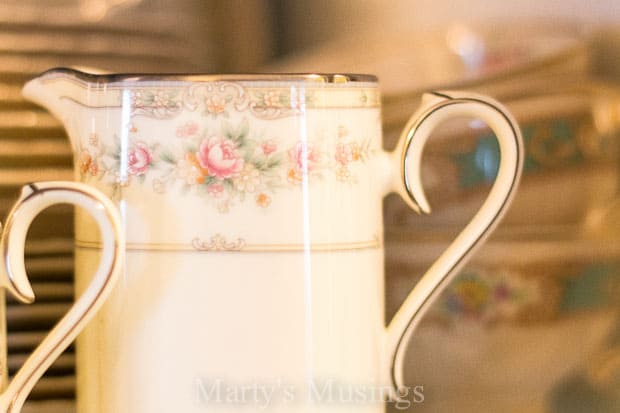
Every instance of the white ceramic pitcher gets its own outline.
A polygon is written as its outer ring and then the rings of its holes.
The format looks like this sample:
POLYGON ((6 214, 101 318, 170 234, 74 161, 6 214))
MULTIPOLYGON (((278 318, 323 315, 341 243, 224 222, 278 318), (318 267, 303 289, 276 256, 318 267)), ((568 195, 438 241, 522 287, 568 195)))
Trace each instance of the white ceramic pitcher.
POLYGON ((3 264, 0 268, 0 315, 1 319, 0 390, 0 413, 18 413, 31 390, 43 374, 74 339, 99 309, 112 290, 119 276, 124 254, 124 239, 119 212, 111 201, 95 189, 80 183, 56 181, 33 183, 23 187, 19 198, 9 213, 0 240, 0 248, 3 264), (40 212, 52 205, 60 203, 74 204, 93 217, 101 235, 102 250, 101 259, 96 262, 93 268, 97 268, 95 274, 81 275, 88 286, 68 312, 57 324, 28 358, 9 383, 7 376, 5 308, 4 288, 23 303, 32 303, 36 298, 27 277, 24 261, 24 246, 28 229, 35 218, 40 212))
MULTIPOLYGON (((25 85, 23 95, 44 106, 64 122, 75 152, 75 171, 80 180, 107 193, 121 208, 128 247, 124 277, 94 323, 78 341, 78 408, 81 413, 211 412, 268 409, 279 412, 341 411, 343 405, 354 404, 357 411, 382 412, 388 392, 400 402, 424 400, 423 388, 410 388, 401 380, 405 344, 421 317, 449 280, 501 219, 517 187, 523 155, 519 127, 500 104, 483 96, 455 92, 429 93, 407 126, 396 150, 390 154, 381 149, 380 94, 376 77, 365 75, 93 75, 68 69, 53 69, 25 85), (453 116, 473 116, 485 120, 498 136, 502 156, 497 179, 481 210, 413 290, 395 317, 385 326, 384 313, 382 198, 395 191, 417 212, 430 212, 420 180, 420 161, 426 140, 436 125, 453 116)), ((101 250, 87 217, 79 214, 76 224, 76 255, 78 274, 87 273, 101 250)))

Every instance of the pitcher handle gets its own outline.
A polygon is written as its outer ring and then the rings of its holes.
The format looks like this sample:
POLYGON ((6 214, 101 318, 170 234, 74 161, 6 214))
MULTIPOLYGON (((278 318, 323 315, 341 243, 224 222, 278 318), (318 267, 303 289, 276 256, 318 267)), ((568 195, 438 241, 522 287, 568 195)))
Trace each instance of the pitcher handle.
POLYGON ((499 142, 501 159, 498 174, 487 198, 480 209, 463 230, 427 271, 409 294, 387 327, 386 349, 390 380, 396 398, 400 397, 405 389, 404 385, 403 368, 406 344, 425 313, 470 257, 495 228, 505 213, 514 195, 519 182, 523 163, 523 145, 520 131, 515 120, 503 106, 488 97, 468 93, 452 92, 437 92, 424 95, 421 109, 410 119, 403 132, 394 155, 400 163, 399 183, 396 189, 410 207, 419 213, 430 213, 430 208, 422 186, 420 164, 425 143, 436 126, 449 118, 457 116, 468 116, 480 118, 493 130, 499 142))
POLYGON ((35 384, 43 374, 76 337, 83 328, 96 313, 112 290, 121 270, 124 253, 124 239, 119 212, 113 203, 100 192, 81 183, 65 182, 45 182, 30 184, 23 187, 19 199, 10 212, 0 242, 0 250, 3 254, 4 266, 0 270, 2 277, 2 287, 6 288, 21 301, 28 303, 33 302, 35 297, 27 276, 24 261, 24 246, 28 229, 35 217, 44 209, 54 204, 67 203, 82 207, 91 214, 96 221, 100 230, 103 245, 100 264, 89 286, 79 298, 28 358, 16 374, 0 397, 0 413, 18 413, 35 384))

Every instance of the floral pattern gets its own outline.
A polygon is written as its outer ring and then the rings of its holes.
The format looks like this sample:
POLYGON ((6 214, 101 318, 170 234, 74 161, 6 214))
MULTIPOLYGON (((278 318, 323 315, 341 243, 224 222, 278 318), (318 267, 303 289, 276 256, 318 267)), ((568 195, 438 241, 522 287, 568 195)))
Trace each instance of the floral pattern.
MULTIPOLYGON (((300 141, 291 143, 286 147, 281 147, 279 137, 252 133, 248 119, 243 117, 236 125, 222 118, 219 130, 211 129, 213 122, 203 129, 198 122, 186 121, 178 125, 169 139, 159 139, 154 143, 141 133, 139 128, 133 123, 128 126, 128 148, 123 150, 117 136, 113 145, 103 145, 97 136, 91 137, 80 151, 77 161, 82 180, 98 179, 111 186, 115 192, 132 185, 148 185, 157 193, 164 193, 176 186, 182 193, 193 193, 200 196, 222 213, 226 213, 237 203, 251 200, 261 209, 271 207, 276 191, 286 188, 293 189, 304 182, 333 176, 338 182, 352 184, 356 183, 355 165, 366 162, 372 154, 370 139, 354 139, 343 125, 336 125, 332 131, 310 142, 300 141), (125 160, 121 155, 122 151, 127 153, 125 160)), ((214 101, 205 103, 206 110, 219 111, 214 101)))
POLYGON ((133 147, 129 153, 128 160, 128 170, 130 174, 136 176, 140 176, 145 174, 152 163, 153 158, 152 154, 150 150, 146 144, 142 142, 136 142, 133 147))
MULTIPOLYGON (((304 88, 302 92, 297 92, 291 88, 256 90, 249 91, 240 84, 232 82, 219 81, 196 83, 185 88, 136 89, 130 91, 132 116, 146 116, 161 119, 167 119, 178 115, 184 110, 193 111, 201 111, 203 115, 214 118, 223 117, 228 117, 232 111, 252 113, 255 117, 265 119, 275 119, 300 113, 301 108, 312 104, 314 97, 313 93, 304 88)), ((369 105, 378 104, 378 96, 369 105)))
POLYGON ((141 114, 146 114, 160 118, 165 118, 179 113, 182 109, 182 103, 180 100, 180 92, 176 89, 165 89, 143 90, 138 90, 130 91, 132 114, 136 115, 141 114))
POLYGON ((458 315, 462 318, 475 319, 485 322, 491 322, 501 319, 515 319, 522 308, 537 301, 537 296, 542 296, 539 286, 512 274, 495 274, 482 271, 462 274, 444 293, 436 308, 439 313, 458 315))
POLYGON ((256 120, 272 120, 298 115, 308 108, 344 107, 357 108, 378 107, 380 102, 378 88, 371 86, 355 88, 293 87, 289 85, 269 87, 252 85, 231 81, 204 81, 178 86, 161 86, 145 88, 126 88, 109 95, 108 107, 130 108, 129 123, 115 135, 100 137, 94 132, 82 141, 75 161, 83 181, 96 180, 112 188, 112 196, 118 196, 123 188, 141 186, 156 193, 165 193, 175 188, 182 194, 194 193, 224 214, 240 202, 252 202, 260 209, 270 208, 276 200, 276 192, 287 188, 292 189, 330 176, 344 184, 357 184, 360 171, 356 165, 364 163, 372 156, 371 137, 350 135, 348 125, 329 125, 330 130, 324 130, 317 124, 316 135, 299 141, 258 128, 256 120), (150 124, 154 119, 171 132, 156 132, 159 136, 149 136, 141 130, 142 118, 150 124))
POLYGON ((448 324, 465 320, 474 321, 484 325, 493 325, 504 322, 542 322, 552 320, 563 314, 594 310, 615 304, 614 298, 619 286, 618 275, 619 266, 617 262, 602 262, 589 264, 579 268, 568 266, 550 272, 548 267, 540 268, 528 267, 527 271, 506 268, 486 269, 470 268, 456 278, 442 294, 429 313, 428 321, 437 321, 448 324))
MULTIPOLYGON (((607 134, 597 133, 590 119, 582 116, 571 119, 558 118, 537 120, 522 126, 523 139, 525 144, 524 175, 561 168, 580 166, 588 162, 614 161, 620 149, 617 143, 617 130, 607 134)), ((460 152, 451 154, 452 159, 458 170, 459 186, 463 189, 469 189, 495 180, 499 168, 500 150, 496 137, 492 134, 484 134, 473 139, 474 145, 460 152)))
POLYGON ((208 137, 202 140, 198 151, 195 155, 201 168, 207 176, 213 176, 221 180, 239 175, 244 166, 244 160, 237 148, 237 144, 230 139, 218 135, 208 137))

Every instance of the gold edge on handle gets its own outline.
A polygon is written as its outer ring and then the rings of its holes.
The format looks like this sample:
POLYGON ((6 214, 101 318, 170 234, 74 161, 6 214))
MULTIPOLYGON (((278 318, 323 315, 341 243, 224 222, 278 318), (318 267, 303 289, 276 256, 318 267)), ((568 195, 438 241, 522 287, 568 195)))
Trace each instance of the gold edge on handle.
MULTIPOLYGON (((114 274, 118 271, 120 246, 116 238, 113 246, 112 265, 105 277, 101 287, 93 299, 75 322, 62 337, 56 340, 56 342, 45 354, 42 360, 32 368, 14 391, 11 399, 7 407, 7 412, 13 412, 20 409, 19 400, 20 396, 42 367, 46 362, 49 356, 58 351, 60 347, 68 345, 65 341, 71 336, 99 301, 103 293, 108 287, 112 279, 114 274)), ((112 215, 110 210, 106 208, 100 199, 88 192, 74 187, 47 187, 41 188, 32 183, 30 187, 33 191, 30 195, 18 201, 16 207, 29 199, 33 196, 37 196, 49 191, 59 190, 72 191, 77 192, 92 199, 97 203, 102 206, 105 214, 108 220, 117 234, 121 233, 121 228, 114 225, 116 221, 112 215)), ((57 323, 43 340, 44 341, 51 336, 52 332, 64 321, 66 316, 75 308, 75 302, 68 313, 57 323)), ((11 381, 6 390, 9 390, 13 381, 11 381)))
MULTIPOLYGON (((425 311, 443 291, 451 279, 464 264, 498 224, 510 204, 520 180, 520 176, 523 164, 523 144, 519 129, 515 122, 495 102, 473 97, 453 97, 444 93, 434 92, 430 94, 446 99, 431 107, 424 113, 411 125, 406 128, 406 139, 402 154, 401 178, 405 187, 406 201, 410 207, 415 210, 419 209, 426 213, 420 204, 428 206, 423 193, 419 194, 419 199, 414 196, 406 171, 407 160, 409 149, 412 144, 412 139, 423 122, 434 113, 446 106, 467 103, 476 103, 489 107, 502 116, 510 128, 516 144, 516 155, 515 170, 503 201, 474 240, 459 258, 455 260, 439 281, 415 310, 402 330, 390 356, 389 374, 391 383, 396 395, 400 397, 399 379, 396 374, 397 359, 403 347, 405 338, 412 328, 415 328, 425 311)), ((472 221, 463 230, 461 234, 468 230, 472 221)), ((491 191, 497 190, 495 183, 491 191)), ((482 211, 478 211, 475 217, 482 211)), ((486 202, 482 207, 486 206, 486 202)))

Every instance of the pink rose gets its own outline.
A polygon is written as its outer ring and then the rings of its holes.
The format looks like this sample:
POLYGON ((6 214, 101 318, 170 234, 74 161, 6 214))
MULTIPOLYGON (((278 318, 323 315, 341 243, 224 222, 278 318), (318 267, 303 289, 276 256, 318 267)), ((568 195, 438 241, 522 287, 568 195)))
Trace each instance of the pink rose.
POLYGON ((298 142, 295 147, 291 148, 288 152, 290 160, 294 163, 297 170, 302 171, 307 168, 307 171, 312 171, 317 165, 320 161, 320 155, 313 145, 302 142, 298 142))
POLYGON ((128 170, 131 175, 139 176, 145 174, 149 167, 152 162, 152 155, 147 145, 141 142, 134 143, 134 145, 128 156, 128 170))
POLYGON ((242 169, 244 165, 244 159, 237 153, 236 146, 231 140, 220 137, 210 137, 203 140, 197 153, 196 153, 200 166, 208 171, 210 176, 215 176, 220 179, 226 179, 239 173, 242 169))
POLYGON ((181 126, 178 127, 176 132, 176 136, 180 138, 184 138, 196 135, 198 132, 198 124, 190 121, 181 126))
POLYGON ((277 150, 277 146, 273 140, 267 140, 261 144, 261 148, 263 152, 266 156, 270 156, 269 155, 277 150))

